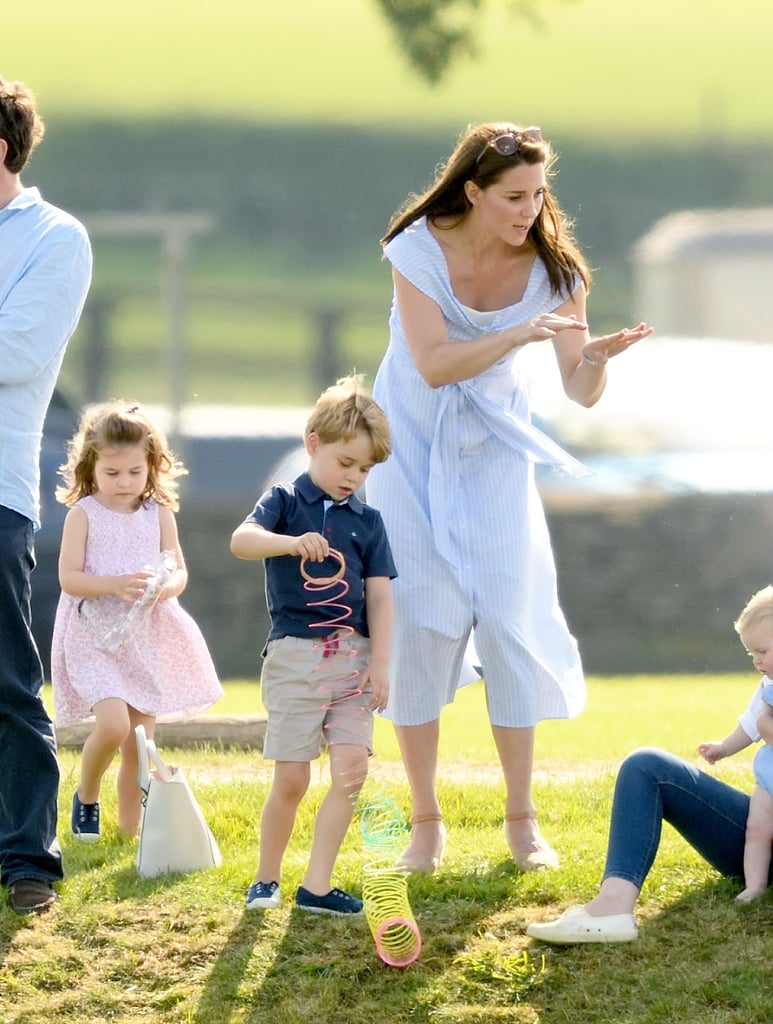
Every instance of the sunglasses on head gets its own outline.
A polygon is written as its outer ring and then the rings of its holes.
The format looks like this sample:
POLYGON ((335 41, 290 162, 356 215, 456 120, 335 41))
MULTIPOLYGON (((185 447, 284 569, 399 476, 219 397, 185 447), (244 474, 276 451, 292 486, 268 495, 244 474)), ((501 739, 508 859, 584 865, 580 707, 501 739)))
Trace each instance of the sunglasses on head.
POLYGON ((497 154, 504 157, 510 157, 517 154, 523 142, 531 143, 543 141, 540 128, 536 126, 531 126, 522 130, 504 133, 488 141, 478 158, 478 163, 490 148, 494 149, 497 154))

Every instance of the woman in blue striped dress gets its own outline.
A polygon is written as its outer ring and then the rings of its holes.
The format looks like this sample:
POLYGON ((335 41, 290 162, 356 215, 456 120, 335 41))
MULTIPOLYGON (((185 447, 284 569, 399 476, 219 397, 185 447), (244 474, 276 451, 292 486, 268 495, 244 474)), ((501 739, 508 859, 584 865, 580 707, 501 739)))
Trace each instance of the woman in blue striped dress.
POLYGON ((387 414, 393 434, 393 457, 370 472, 367 499, 383 513, 400 574, 394 586, 396 625, 391 664, 391 695, 387 713, 395 725, 413 799, 411 841, 401 860, 406 869, 431 873, 440 862, 445 836, 435 785, 440 713, 464 678, 465 653, 472 630, 485 684, 490 720, 506 783, 505 834, 515 863, 524 870, 557 865, 556 855, 540 834, 530 792, 534 729, 541 719, 575 717, 584 706, 585 686, 578 649, 558 604, 554 562, 542 506, 534 482, 534 463, 549 463, 578 474, 584 468, 531 423, 528 399, 517 356, 527 344, 551 340, 567 396, 584 406, 592 406, 605 390, 607 361, 652 332, 645 324, 591 340, 584 317, 589 271, 548 183, 554 156, 538 129, 490 122, 468 128, 428 192, 411 198, 394 219, 382 243, 393 270, 394 296, 390 319, 390 345, 377 374, 373 394, 387 414))

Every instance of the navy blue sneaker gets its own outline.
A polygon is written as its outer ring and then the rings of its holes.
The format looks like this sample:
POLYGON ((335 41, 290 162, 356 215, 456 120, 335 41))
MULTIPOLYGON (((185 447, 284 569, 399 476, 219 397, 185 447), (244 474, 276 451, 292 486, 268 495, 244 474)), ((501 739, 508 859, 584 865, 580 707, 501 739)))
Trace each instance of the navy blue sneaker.
POLYGON ((72 832, 76 839, 86 843, 97 843, 100 838, 100 803, 86 804, 81 802, 76 791, 73 796, 71 822, 72 832))
POLYGON ((251 884, 248 890, 246 901, 246 909, 276 909, 280 906, 281 900, 281 894, 279 884, 273 881, 268 883, 263 882, 259 882, 251 884))
POLYGON ((359 915, 364 910, 362 901, 337 888, 332 889, 327 894, 320 896, 312 893, 302 886, 299 886, 296 896, 296 904, 299 909, 309 913, 324 914, 336 916, 359 915))

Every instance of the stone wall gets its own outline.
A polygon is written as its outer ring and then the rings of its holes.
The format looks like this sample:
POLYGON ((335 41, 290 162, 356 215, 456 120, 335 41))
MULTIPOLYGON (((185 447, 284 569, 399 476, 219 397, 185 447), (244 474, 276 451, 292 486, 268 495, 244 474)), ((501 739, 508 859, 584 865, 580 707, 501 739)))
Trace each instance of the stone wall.
MULTIPOLYGON (((587 671, 596 674, 743 671, 748 662, 731 624, 750 594, 773 579, 773 502, 750 495, 690 496, 619 501, 580 507, 548 506, 548 518, 556 555, 562 604, 571 627, 580 643, 587 671)), ((257 676, 268 624, 263 595, 263 565, 237 561, 229 552, 230 533, 249 510, 249 501, 225 495, 216 501, 188 498, 179 515, 180 532, 190 571, 190 582, 182 601, 203 628, 222 678, 257 676)))
POLYGON ((773 580, 773 502, 753 495, 690 495, 667 500, 618 504, 580 512, 552 511, 549 516, 559 572, 559 585, 566 614, 580 642, 588 671, 596 673, 743 671, 749 662, 731 624, 753 592, 773 580))

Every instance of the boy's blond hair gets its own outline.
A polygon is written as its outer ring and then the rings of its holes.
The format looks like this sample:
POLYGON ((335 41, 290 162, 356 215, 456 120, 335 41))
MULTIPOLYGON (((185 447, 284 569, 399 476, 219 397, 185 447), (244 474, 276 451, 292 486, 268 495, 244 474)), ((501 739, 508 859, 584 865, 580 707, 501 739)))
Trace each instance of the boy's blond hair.
POLYGON ((739 634, 757 626, 768 625, 773 632, 773 585, 769 585, 753 595, 741 612, 734 625, 735 630, 739 634))
POLYGON ((349 441, 359 432, 367 433, 372 444, 374 464, 384 462, 391 453, 391 438, 390 429, 384 412, 371 396, 362 387, 363 375, 354 373, 339 379, 322 393, 310 413, 304 433, 305 439, 314 432, 325 445, 341 440, 349 441))

